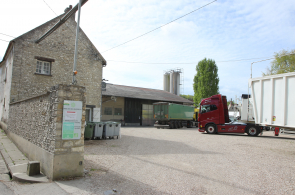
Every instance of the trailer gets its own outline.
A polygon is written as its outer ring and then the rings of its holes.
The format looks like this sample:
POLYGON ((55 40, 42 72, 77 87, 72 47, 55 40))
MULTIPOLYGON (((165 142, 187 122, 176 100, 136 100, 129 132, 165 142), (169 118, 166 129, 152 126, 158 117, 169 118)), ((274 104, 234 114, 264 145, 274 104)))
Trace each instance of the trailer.
POLYGON ((210 134, 217 133, 246 133, 251 136, 256 136, 264 131, 264 129, 271 127, 275 130, 275 135, 278 136, 280 132, 291 132, 295 130, 295 99, 294 101, 295 93, 295 72, 290 73, 281 74, 249 79, 249 86, 251 87, 252 95, 251 99, 249 94, 247 97, 243 97, 243 103, 241 113, 241 122, 230 122, 228 114, 227 103, 226 96, 222 96, 221 93, 202 100, 200 104, 199 121, 199 132, 206 132, 210 134))
POLYGON ((172 129, 181 128, 185 126, 188 128, 195 126, 197 127, 197 123, 198 123, 193 117, 197 118, 198 113, 195 113, 199 110, 197 109, 196 109, 192 106, 176 104, 172 103, 162 102, 158 102, 153 104, 153 112, 154 118, 156 121, 154 125, 155 127, 160 128, 168 128, 172 129))
POLYGON ((258 78, 254 78, 249 80, 249 85, 251 88, 252 94, 252 98, 255 124, 271 127, 275 129, 275 133, 277 136, 280 132, 291 133, 295 130, 295 79, 295 71, 290 73, 280 74, 267 76, 258 78))

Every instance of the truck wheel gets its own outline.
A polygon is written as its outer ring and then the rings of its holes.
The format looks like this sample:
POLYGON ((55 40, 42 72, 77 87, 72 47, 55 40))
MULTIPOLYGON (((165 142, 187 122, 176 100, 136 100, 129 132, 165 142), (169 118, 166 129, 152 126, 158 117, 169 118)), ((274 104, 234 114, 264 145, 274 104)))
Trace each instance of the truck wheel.
POLYGON ((251 126, 247 127, 246 133, 250 136, 257 136, 259 133, 258 128, 254 126, 251 126))
POLYGON ((181 122, 179 120, 177 123, 177 128, 181 128, 181 122))
POLYGON ((181 127, 182 129, 182 124, 180 120, 178 123, 180 129, 181 127))
POLYGON ((172 129, 176 129, 176 127, 175 122, 172 122, 171 125, 172 129))
POLYGON ((191 124, 190 121, 187 121, 187 128, 191 128, 191 124))
POLYGON ((216 132, 216 125, 212 124, 210 124, 206 126, 206 132, 209 134, 215 134, 216 132))
POLYGON ((178 129, 179 128, 178 123, 176 120, 174 123, 175 129, 178 129))

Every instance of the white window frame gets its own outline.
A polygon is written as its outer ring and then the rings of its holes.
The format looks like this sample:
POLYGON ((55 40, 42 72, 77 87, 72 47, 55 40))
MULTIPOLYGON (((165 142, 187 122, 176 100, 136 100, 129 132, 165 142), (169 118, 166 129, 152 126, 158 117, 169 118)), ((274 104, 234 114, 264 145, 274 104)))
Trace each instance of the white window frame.
MULTIPOLYGON (((88 118, 89 116, 88 120, 91 121, 92 121, 92 108, 86 108, 86 116, 88 111, 89 113, 89 115, 88 118)), ((86 117, 85 120, 86 122, 86 117)))
POLYGON ((36 71, 37 74, 51 75, 51 62, 39 60, 37 60, 36 71))

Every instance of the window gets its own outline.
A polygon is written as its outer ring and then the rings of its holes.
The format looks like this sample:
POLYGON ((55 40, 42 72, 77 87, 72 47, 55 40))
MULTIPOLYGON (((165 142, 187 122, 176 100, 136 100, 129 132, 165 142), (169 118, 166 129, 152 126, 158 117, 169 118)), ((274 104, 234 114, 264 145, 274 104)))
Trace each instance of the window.
POLYGON ((215 105, 210 105, 210 111, 217 110, 217 106, 215 105))
POLYGON ((47 58, 43 57, 35 56, 35 59, 37 59, 37 64, 36 71, 35 75, 36 74, 51 75, 51 68, 52 62, 55 62, 55 59, 47 58))
POLYGON ((217 106, 215 105, 202 105, 201 108, 201 113, 205 113, 208 112, 215 110, 217 110, 217 106))
POLYGON ((50 75, 51 71, 51 63, 49 62, 37 60, 37 64, 36 73, 48 75, 50 75))
POLYGON ((110 107, 105 107, 104 112, 105 115, 112 115, 112 108, 110 107))
POLYGON ((122 108, 114 108, 114 115, 122 115, 122 108))

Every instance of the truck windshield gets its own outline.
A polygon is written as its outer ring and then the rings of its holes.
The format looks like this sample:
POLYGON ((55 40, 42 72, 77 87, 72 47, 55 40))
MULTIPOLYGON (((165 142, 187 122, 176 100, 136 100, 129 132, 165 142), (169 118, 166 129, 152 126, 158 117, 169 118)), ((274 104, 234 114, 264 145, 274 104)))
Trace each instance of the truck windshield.
POLYGON ((217 106, 215 105, 202 105, 201 108, 201 113, 204 113, 212 111, 217 109, 217 106))

